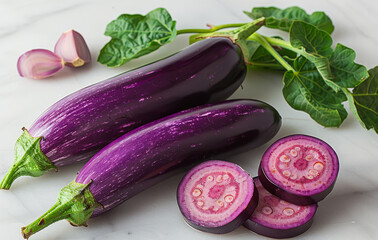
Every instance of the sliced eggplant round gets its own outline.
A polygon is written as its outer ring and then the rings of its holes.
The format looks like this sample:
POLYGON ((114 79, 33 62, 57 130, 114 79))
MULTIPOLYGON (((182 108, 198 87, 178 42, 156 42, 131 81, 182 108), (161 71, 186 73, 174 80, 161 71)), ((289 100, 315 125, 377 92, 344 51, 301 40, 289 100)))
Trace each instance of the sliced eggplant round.
POLYGON ((230 232, 242 225, 249 217, 253 212, 257 205, 258 198, 255 191, 253 181, 249 174, 237 165, 233 163, 217 160, 211 160, 198 165, 189 171, 184 177, 178 187, 177 198, 180 210, 188 224, 194 228, 202 231, 220 234, 230 232))
POLYGON ((244 224, 245 227, 258 234, 274 238, 287 238, 296 236, 303 233, 309 229, 312 224, 317 208, 317 204, 315 204, 304 206, 297 205, 284 201, 268 192, 261 183, 257 176, 253 180, 258 192, 259 199, 257 208, 248 220, 244 224))
POLYGON ((338 158, 334 150, 325 142, 317 138, 304 135, 293 135, 280 139, 270 146, 264 154, 259 169, 259 176, 260 180, 266 189, 273 194, 286 201, 299 205, 308 205, 313 204, 322 200, 332 191, 338 174, 339 166, 338 158))

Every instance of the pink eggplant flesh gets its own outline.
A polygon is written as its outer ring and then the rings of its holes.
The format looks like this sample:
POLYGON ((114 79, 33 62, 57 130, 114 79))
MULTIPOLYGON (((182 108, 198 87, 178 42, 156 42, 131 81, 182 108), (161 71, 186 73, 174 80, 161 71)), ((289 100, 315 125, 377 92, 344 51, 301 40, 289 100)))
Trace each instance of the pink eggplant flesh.
POLYGON ((338 174, 339 166, 338 158, 334 150, 325 142, 317 138, 304 135, 292 135, 278 140, 270 146, 264 154, 259 169, 259 176, 260 180, 266 189, 273 194, 286 201, 299 205, 306 205, 313 204, 322 200, 332 191, 338 174))
POLYGON ((275 238, 287 238, 296 236, 305 232, 311 227, 317 208, 317 204, 315 204, 304 206, 297 205, 284 201, 268 192, 261 183, 257 176, 253 179, 259 195, 258 205, 256 209, 248 220, 243 225, 252 231, 265 236, 275 238))
POLYGON ((230 232, 242 225, 252 214, 257 205, 258 198, 254 186, 253 181, 249 174, 237 165, 233 163, 217 160, 211 160, 198 165, 189 171, 184 177, 178 187, 177 196, 178 205, 187 223, 194 228, 202 231, 220 234, 230 232))

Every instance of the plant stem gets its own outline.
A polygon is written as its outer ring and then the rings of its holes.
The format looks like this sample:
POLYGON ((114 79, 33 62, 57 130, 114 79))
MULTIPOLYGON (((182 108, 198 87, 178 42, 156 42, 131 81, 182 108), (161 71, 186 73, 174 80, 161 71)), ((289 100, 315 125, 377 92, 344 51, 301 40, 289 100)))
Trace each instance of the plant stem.
MULTIPOLYGON (((299 49, 292 47, 290 43, 279 39, 263 36, 255 32, 248 39, 256 41, 260 43, 286 70, 291 70, 295 72, 291 66, 284 58, 280 56, 277 52, 271 45, 276 45, 284 48, 289 49, 300 54, 302 54, 299 49)), ((212 26, 208 29, 183 29, 177 31, 177 35, 181 34, 194 33, 204 33, 204 34, 208 33, 212 33, 217 31, 221 29, 241 27, 247 25, 247 23, 235 23, 233 24, 225 24, 214 26, 212 26)), ((268 67, 266 66, 260 66, 262 67, 268 67)), ((279 69, 278 65, 276 68, 279 69)))
POLYGON ((341 88, 341 89, 346 96, 348 100, 349 106, 351 111, 355 116, 363 127, 366 128, 366 125, 361 119, 356 108, 356 105, 354 105, 359 103, 357 102, 355 102, 354 99, 355 94, 352 94, 352 92, 346 88, 341 88))
POLYGON ((297 48, 292 47, 292 45, 288 42, 284 40, 278 38, 268 37, 264 36, 265 40, 269 43, 273 45, 279 46, 284 48, 287 49, 292 50, 296 50, 297 48))
POLYGON ((32 235, 50 225, 55 222, 65 219, 69 221, 72 225, 77 226, 86 226, 86 222, 91 216, 95 208, 101 206, 96 201, 89 189, 89 185, 92 183, 86 184, 77 183, 73 181, 61 190, 57 202, 44 214, 39 218, 27 226, 22 228, 22 233, 23 237, 27 239, 32 235))
MULTIPOLYGON (((286 70, 295 72, 295 71, 289 63, 280 55, 277 52, 270 44, 271 43, 267 41, 267 37, 261 35, 255 32, 255 33, 251 35, 248 39, 255 41, 259 43, 276 59, 286 70)), ((282 41, 286 43, 288 42, 282 41)))
POLYGON ((209 33, 214 32, 221 29, 230 28, 240 27, 248 23, 235 23, 233 24, 224 24, 215 26, 211 26, 211 28, 207 29, 185 29, 179 30, 177 31, 177 35, 181 34, 194 33, 209 33))
POLYGON ((42 175, 50 169, 58 170, 51 161, 45 156, 40 147, 40 142, 43 137, 32 137, 25 128, 22 135, 17 139, 15 146, 15 159, 13 164, 9 170, 0 184, 0 189, 9 189, 11 186, 14 180, 21 176, 30 176, 37 177, 42 175))
POLYGON ((290 42, 285 41, 277 38, 268 37, 264 36, 265 39, 268 43, 272 45, 281 47, 292 51, 307 58, 310 56, 305 50, 293 47, 290 43, 290 42))
POLYGON ((253 69, 262 69, 279 70, 283 70, 282 66, 280 64, 270 63, 253 62, 248 62, 250 61, 246 62, 248 68, 253 69))

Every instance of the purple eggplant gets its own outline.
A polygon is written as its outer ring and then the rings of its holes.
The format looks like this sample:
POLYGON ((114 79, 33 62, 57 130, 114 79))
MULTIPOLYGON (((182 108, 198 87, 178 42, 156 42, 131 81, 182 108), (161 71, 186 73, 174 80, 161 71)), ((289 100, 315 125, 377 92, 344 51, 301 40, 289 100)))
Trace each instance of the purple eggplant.
POLYGON ((66 219, 75 225, 85 225, 87 219, 105 212, 115 207, 140 192, 173 174, 180 168, 190 165, 198 161, 219 157, 223 158, 264 144, 277 133, 281 125, 281 117, 274 108, 260 101, 246 100, 232 100, 219 103, 205 105, 182 111, 142 126, 126 134, 109 144, 99 152, 82 168, 74 181, 62 189, 57 202, 48 212, 22 230, 23 236, 26 238, 56 221, 66 219))
POLYGON ((107 144, 133 129, 152 121, 187 108, 227 99, 240 86, 246 75, 246 68, 241 50, 227 38, 214 38, 198 42, 178 53, 164 59, 134 70, 119 75, 80 90, 64 98, 53 105, 37 119, 28 132, 26 128, 16 143, 16 160, 0 185, 1 189, 9 189, 13 181, 20 176, 27 175, 36 177, 42 175, 45 171, 80 161, 87 160, 107 144))
POLYGON ((314 215, 315 215, 317 208, 317 204, 314 204, 306 206, 301 206, 289 203, 273 195, 266 190, 260 182, 259 178, 255 177, 253 180, 257 189, 259 198, 257 208, 248 220, 243 225, 252 231, 265 236, 275 238, 288 238, 296 236, 303 233, 309 229, 312 224, 314 215))
POLYGON ((189 171, 184 177, 178 187, 177 194, 177 200, 180 210, 188 224, 194 228, 202 231, 220 234, 231 232, 243 224, 251 215, 257 206, 258 198, 252 178, 240 167, 233 163, 217 160, 211 160, 198 165, 189 171))
POLYGON ((292 135, 280 139, 271 145, 264 154, 259 167, 259 177, 261 182, 268 191, 286 201, 299 205, 308 205, 316 203, 322 200, 332 191, 338 174, 339 166, 338 158, 334 150, 325 142, 317 138, 304 135, 292 135))

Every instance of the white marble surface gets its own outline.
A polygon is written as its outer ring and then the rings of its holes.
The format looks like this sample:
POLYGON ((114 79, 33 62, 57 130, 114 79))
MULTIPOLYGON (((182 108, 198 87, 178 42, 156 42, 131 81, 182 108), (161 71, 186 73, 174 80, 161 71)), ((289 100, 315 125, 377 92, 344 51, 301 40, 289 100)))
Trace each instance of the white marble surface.
MULTIPOLYGON (((20 54, 35 47, 53 49, 55 42, 63 31, 72 28, 83 34, 95 60, 100 49, 109 39, 103 35, 106 24, 122 13, 145 13, 157 7, 166 7, 177 21, 177 29, 204 27, 206 23, 217 24, 249 21, 241 10, 249 10, 254 6, 271 6, 286 7, 298 4, 309 12, 320 10, 326 11, 336 26, 333 36, 335 42, 341 42, 357 51, 357 61, 370 68, 378 64, 378 2, 370 0, 348 0, 288 1, 260 0, 250 1, 234 0, 230 1, 200 0, 179 1, 169 0, 160 1, 148 0, 129 1, 71 0, 60 1, 56 0, 0 0, 0 179, 13 161, 13 144, 21 133, 21 127, 28 126, 49 106, 64 96, 76 90, 124 71, 158 59, 187 46, 187 36, 180 36, 173 42, 153 54, 133 61, 117 69, 109 69, 95 62, 81 69, 65 69, 54 77, 44 80, 32 80, 19 77, 16 68, 16 62, 20 54)), ((275 139, 291 134, 298 133, 313 135, 323 139, 333 146, 340 158, 340 172, 334 191, 321 203, 312 228, 296 239, 378 239, 378 136, 373 132, 364 130, 353 116, 349 116, 339 129, 326 129, 318 125, 305 114, 291 109, 284 100, 281 93, 282 83, 281 74, 250 70, 242 88, 234 94, 233 98, 244 97, 260 99, 274 105, 283 117, 283 125, 275 139)), ((214 235, 197 232, 187 226, 182 219, 176 204, 175 190, 181 175, 172 178, 142 193, 111 212, 90 221, 88 227, 73 228, 65 220, 55 224, 35 235, 31 239, 48 240, 57 239, 76 240, 151 239, 231 239, 235 240, 250 239, 265 239, 243 228, 224 235, 214 235)), ((25 177, 16 181, 11 191, 0 191, 0 239, 5 240, 21 239, 20 228, 38 217, 53 204, 60 189, 73 179, 82 165, 61 168, 59 173, 51 172, 39 178, 25 177)), ((255 176, 260 157, 269 144, 259 148, 231 158, 255 176)), ((265 34, 274 34, 275 30, 260 30, 265 34)))

